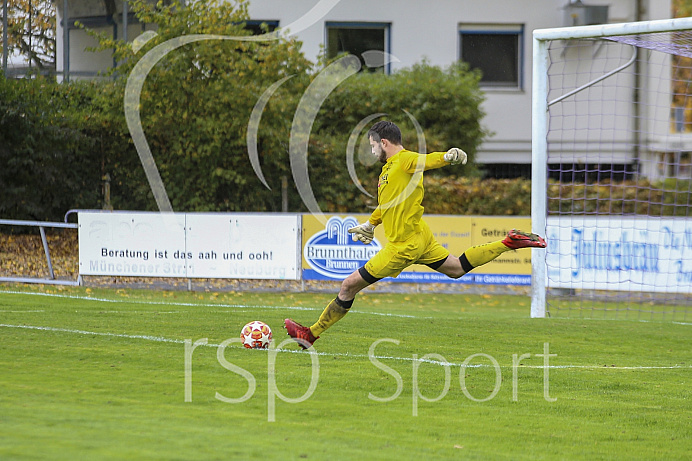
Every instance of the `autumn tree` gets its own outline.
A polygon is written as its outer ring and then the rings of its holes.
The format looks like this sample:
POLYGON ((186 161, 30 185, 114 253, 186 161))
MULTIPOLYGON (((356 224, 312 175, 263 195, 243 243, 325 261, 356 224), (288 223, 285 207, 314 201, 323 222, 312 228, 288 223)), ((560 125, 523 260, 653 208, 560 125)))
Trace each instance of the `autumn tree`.
MULTIPOLYGON (((7 19, 8 55, 18 55, 24 58, 30 65, 42 70, 55 68, 55 52, 56 8, 50 0, 7 0, 7 19)), ((4 21, 0 20, 0 37, 2 32, 4 21)), ((3 13, 2 7, 0 8, 0 17, 3 13)))
MULTIPOLYGON (((672 59, 673 64, 672 75, 672 81, 673 97, 671 101, 673 108, 684 108, 684 130, 689 132, 692 127, 692 59, 688 57, 677 54, 673 54, 672 59)), ((692 16, 692 0, 673 0, 672 5, 673 18, 686 17, 692 16)))
MULTIPOLYGON (((292 117, 298 99, 309 82, 309 70, 312 65, 303 55, 300 42, 279 36, 265 41, 221 40, 200 40, 171 50, 148 73, 142 90, 140 114, 144 131, 173 208, 177 211, 276 211, 281 209, 281 177, 289 174, 288 143, 292 117), (266 189, 252 170, 247 147, 247 132, 252 111, 260 96, 273 84, 286 77, 290 77, 276 92, 263 111, 258 133, 258 153, 264 175, 272 190, 266 189)), ((114 50, 114 59, 120 64, 111 70, 116 85, 122 90, 134 67, 153 47, 195 34, 235 37, 248 37, 253 34, 243 26, 249 18, 246 1, 203 0, 184 4, 175 2, 153 4, 144 0, 134 0, 130 4, 139 21, 154 29, 128 43, 105 34, 92 33, 100 43, 98 51, 114 50)), ((114 206, 119 206, 120 196, 132 207, 150 209, 156 205, 140 186, 148 187, 137 153, 130 149, 125 156, 120 148, 109 157, 106 167, 113 178, 114 206)), ((106 122, 120 124, 115 130, 123 130, 123 100, 121 92, 116 98, 120 115, 113 115, 106 122)))

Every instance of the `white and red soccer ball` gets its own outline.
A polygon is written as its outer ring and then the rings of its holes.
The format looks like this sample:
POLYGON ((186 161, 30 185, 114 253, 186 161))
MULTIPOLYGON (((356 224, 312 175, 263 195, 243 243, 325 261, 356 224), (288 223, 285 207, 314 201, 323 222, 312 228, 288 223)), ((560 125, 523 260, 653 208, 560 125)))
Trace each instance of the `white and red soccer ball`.
POLYGON ((242 328, 240 337, 243 341, 244 348, 255 349, 267 349, 272 339, 272 332, 269 326, 263 322, 259 321, 253 321, 248 323, 242 328))

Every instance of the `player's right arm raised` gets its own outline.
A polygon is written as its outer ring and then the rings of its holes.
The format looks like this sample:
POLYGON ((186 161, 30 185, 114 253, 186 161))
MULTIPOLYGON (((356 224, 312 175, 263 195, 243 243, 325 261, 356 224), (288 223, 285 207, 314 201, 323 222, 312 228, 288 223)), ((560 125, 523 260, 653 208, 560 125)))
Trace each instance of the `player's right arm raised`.
POLYGON ((411 152, 402 153, 401 164, 403 170, 409 173, 413 173, 435 169, 450 165, 466 164, 467 160, 467 155, 462 149, 454 147, 445 152, 435 152, 427 154, 422 154, 411 152))

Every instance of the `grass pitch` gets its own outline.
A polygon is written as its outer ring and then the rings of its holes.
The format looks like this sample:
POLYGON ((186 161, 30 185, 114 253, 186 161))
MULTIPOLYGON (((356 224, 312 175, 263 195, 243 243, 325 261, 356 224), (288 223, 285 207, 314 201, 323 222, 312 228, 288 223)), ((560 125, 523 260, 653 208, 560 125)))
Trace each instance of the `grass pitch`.
POLYGON ((351 313, 315 343, 315 355, 300 350, 296 344, 286 343, 280 351, 245 350, 235 342, 220 350, 222 342, 237 337, 243 324, 258 319, 272 326, 276 346, 286 338, 281 322, 286 316, 310 325, 332 296, 320 294, 192 293, 0 285, 0 459, 412 459, 416 458, 519 459, 688 459, 692 446, 692 348, 692 323, 597 320, 530 319, 528 298, 495 296, 371 294, 359 295, 351 313))

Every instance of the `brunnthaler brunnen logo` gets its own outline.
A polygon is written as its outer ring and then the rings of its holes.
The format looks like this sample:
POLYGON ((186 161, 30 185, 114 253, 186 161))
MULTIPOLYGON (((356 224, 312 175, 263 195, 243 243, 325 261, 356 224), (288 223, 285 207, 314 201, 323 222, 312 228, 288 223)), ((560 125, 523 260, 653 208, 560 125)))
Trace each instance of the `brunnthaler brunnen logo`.
POLYGON ((315 234, 306 242, 303 252, 304 257, 308 264, 316 273, 314 279, 330 280, 335 279, 343 279, 363 265, 382 248, 380 243, 375 238, 370 244, 365 245, 358 241, 353 241, 352 236, 348 232, 348 228, 358 226, 358 221, 352 217, 341 218, 332 216, 327 222, 324 230, 315 234))

